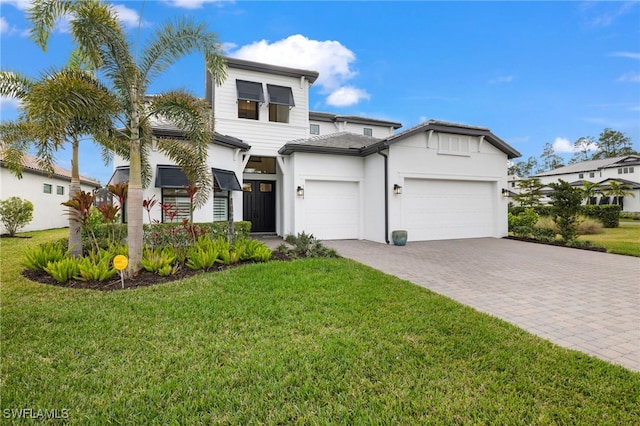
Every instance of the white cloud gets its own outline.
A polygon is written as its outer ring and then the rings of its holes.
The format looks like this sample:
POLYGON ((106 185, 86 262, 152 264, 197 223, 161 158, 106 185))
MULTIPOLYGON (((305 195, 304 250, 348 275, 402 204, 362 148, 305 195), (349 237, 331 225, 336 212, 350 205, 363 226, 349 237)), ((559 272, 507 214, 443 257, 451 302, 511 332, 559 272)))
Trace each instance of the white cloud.
POLYGON ((5 115, 6 110, 17 110, 19 107, 19 102, 17 98, 4 96, 0 96, 0 111, 2 111, 3 120, 5 115))
POLYGON ((8 23, 5 18, 0 16, 0 34, 3 34, 9 32, 10 28, 9 24, 8 23))
POLYGON ((617 81, 622 82, 640 82, 640 74, 636 72, 628 72, 619 77, 617 81))
POLYGON ((552 145, 553 147, 554 152, 559 153, 573 153, 574 149, 573 145, 568 139, 560 137, 557 137, 552 145))
POLYGON ((491 84, 510 83, 513 81, 514 77, 510 75, 508 76, 500 76, 489 81, 491 84))
POLYGON ((326 101, 328 105, 339 107, 342 107, 354 105, 364 99, 370 99, 370 95, 366 91, 349 86, 338 88, 328 96, 326 101))
POLYGON ((31 3, 31 0, 0 0, 0 3, 4 5, 5 4, 11 5, 18 9, 23 10, 25 10, 30 7, 31 3))
POLYGON ((345 84, 358 74, 351 67, 356 58, 355 54, 339 42, 330 40, 321 41, 309 39, 303 35, 297 34, 270 44, 267 40, 261 40, 241 47, 234 52, 230 52, 230 56, 241 59, 319 72, 319 76, 315 84, 321 87, 322 94, 328 94, 327 103, 336 106, 343 106, 352 105, 363 99, 369 99, 370 95, 366 91, 345 84))
POLYGON ((202 7, 206 3, 212 3, 221 2, 218 0, 166 0, 166 3, 174 7, 188 9, 198 9, 202 7))
MULTIPOLYGON (((140 23, 140 16, 137 11, 129 8, 123 5, 112 5, 117 14, 119 19, 124 25, 126 27, 133 28, 137 27, 140 23)), ((149 24, 142 20, 142 26, 148 26, 149 24)))
POLYGON ((620 57, 632 59, 636 59, 640 60, 640 53, 634 52, 614 52, 610 55, 616 57, 620 57))

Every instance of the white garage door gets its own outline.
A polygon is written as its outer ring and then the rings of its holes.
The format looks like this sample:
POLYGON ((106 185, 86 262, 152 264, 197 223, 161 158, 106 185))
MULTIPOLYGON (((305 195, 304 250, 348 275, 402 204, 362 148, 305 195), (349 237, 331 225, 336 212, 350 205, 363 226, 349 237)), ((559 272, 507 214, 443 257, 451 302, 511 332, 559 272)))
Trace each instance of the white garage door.
POLYGON ((425 179, 406 179, 403 194, 403 222, 408 232, 409 241, 489 237, 494 236, 494 231, 496 212, 496 197, 494 185, 488 182, 425 179))
POLYGON ((305 196, 306 226, 304 231, 312 234, 319 239, 357 239, 359 235, 359 191, 357 182, 329 181, 313 181, 307 180, 305 184, 305 196))

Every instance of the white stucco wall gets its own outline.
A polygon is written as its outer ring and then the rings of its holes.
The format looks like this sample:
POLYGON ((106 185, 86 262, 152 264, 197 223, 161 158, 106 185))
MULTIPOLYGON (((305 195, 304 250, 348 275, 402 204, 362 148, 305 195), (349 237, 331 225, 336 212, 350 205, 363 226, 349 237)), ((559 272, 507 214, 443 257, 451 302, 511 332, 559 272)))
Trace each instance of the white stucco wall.
MULTIPOLYGON (((34 205, 33 220, 18 232, 23 232, 68 227, 69 223, 69 217, 66 213, 67 207, 60 205, 69 199, 69 189, 70 181, 56 176, 50 177, 23 171, 23 179, 18 179, 7 169, 3 167, 0 171, 0 199, 6 199, 15 196, 31 201, 34 205), (44 184, 50 184, 52 188, 51 194, 43 193, 44 184), (57 194, 57 186, 63 187, 64 195, 57 194)), ((96 188, 85 184, 81 184, 81 190, 91 192, 96 188)), ((6 229, 0 225, 1 232, 5 233, 6 229)))

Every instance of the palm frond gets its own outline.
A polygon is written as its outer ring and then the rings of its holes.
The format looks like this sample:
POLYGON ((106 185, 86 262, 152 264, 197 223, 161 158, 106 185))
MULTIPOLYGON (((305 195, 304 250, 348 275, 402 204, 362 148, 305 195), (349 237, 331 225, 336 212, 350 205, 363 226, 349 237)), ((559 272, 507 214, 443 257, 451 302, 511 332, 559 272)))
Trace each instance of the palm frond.
POLYGON ((20 73, 7 71, 0 71, 0 95, 22 99, 27 94, 34 83, 34 81, 28 77, 20 73))
POLYGON ((27 11, 28 20, 32 22, 33 26, 30 30, 30 38, 39 46, 46 51, 49 36, 54 29, 57 22, 72 12, 75 6, 75 1, 69 0, 41 0, 32 2, 30 7, 27 11))
POLYGON ((219 65, 224 64, 224 59, 221 57, 223 50, 216 34, 207 30, 205 24, 195 24, 191 19, 177 19, 173 22, 167 22, 160 26, 152 36, 148 39, 142 54, 140 64, 141 77, 146 81, 151 81, 183 56, 191 53, 200 52, 204 53, 208 65, 212 66, 212 75, 223 80, 225 67, 219 65))

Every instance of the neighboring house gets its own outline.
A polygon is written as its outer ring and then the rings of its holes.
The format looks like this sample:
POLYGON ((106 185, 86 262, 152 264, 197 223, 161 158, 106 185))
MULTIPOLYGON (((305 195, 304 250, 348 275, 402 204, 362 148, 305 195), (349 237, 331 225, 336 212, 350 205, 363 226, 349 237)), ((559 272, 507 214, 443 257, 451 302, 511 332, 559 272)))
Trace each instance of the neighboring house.
MULTIPOLYGON (((19 179, 5 166, 2 153, 0 151, 0 199, 6 199, 15 196, 31 201, 34 205, 33 220, 20 231, 32 231, 46 229, 68 227, 69 219, 67 212, 68 208, 60 204, 69 200, 69 188, 71 180, 71 171, 54 165, 54 174, 50 176, 40 167, 36 158, 25 154, 23 158, 23 178, 19 179)), ((92 192, 100 188, 101 184, 99 181, 81 176, 81 189, 88 192, 92 192)), ((7 232, 2 226, 2 233, 7 232)))
POLYGON ((535 178, 539 178, 541 183, 546 185, 557 182, 561 179, 577 187, 583 187, 583 180, 599 184, 597 189, 605 192, 609 186, 609 182, 614 181, 632 188, 628 191, 633 195, 625 196, 621 201, 605 194, 600 194, 590 200, 592 204, 621 204, 624 212, 640 212, 640 155, 627 155, 624 156, 594 160, 577 163, 534 175, 535 178))
MULTIPOLYGON (((227 220, 229 200, 233 199, 233 219, 252 221, 252 232, 274 233, 281 236, 305 232, 322 239, 364 239, 381 242, 389 241, 391 230, 407 229, 409 241, 485 237, 501 237, 507 235, 507 199, 501 195, 507 184, 507 160, 521 155, 486 128, 436 121, 428 121, 398 134, 394 133, 402 124, 390 121, 309 111, 309 88, 319 76, 317 72, 263 64, 228 58, 227 80, 217 87, 207 78, 205 99, 212 105, 216 122, 216 134, 209 148, 208 161, 212 169, 215 190, 207 205, 194 212, 194 222, 227 220)), ((184 174, 166 158, 152 150, 151 163, 154 167, 153 185, 145 191, 145 199, 154 196, 162 202, 181 206, 185 218, 189 205, 184 174)), ((115 159, 116 169, 110 183, 128 179, 128 164, 122 159, 115 159)), ((154 130, 156 137, 176 133, 172 126, 158 125, 154 130)), ((162 211, 156 207, 150 220, 166 221, 162 211)))

